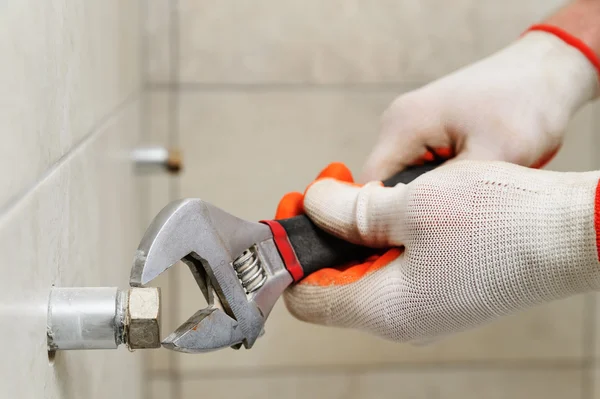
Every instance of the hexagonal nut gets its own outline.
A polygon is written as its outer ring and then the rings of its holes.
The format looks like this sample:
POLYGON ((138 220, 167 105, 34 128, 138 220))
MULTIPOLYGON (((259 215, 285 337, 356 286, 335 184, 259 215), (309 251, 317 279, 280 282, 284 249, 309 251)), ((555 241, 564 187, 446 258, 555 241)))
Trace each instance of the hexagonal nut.
POLYGON ((128 300, 126 324, 126 336, 127 344, 130 349, 140 349, 157 348, 161 347, 160 330, 160 316, 161 312, 160 299, 160 288, 130 288, 128 295, 128 300))

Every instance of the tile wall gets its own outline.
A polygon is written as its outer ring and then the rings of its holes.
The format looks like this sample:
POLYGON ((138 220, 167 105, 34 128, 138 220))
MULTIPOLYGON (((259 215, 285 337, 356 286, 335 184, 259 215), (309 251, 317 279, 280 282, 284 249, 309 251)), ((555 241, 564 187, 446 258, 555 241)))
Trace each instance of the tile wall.
POLYGON ((127 286, 132 256, 142 231, 141 215, 138 210, 141 200, 141 186, 129 160, 129 151, 140 142, 141 96, 142 84, 140 69, 140 5, 136 0, 74 1, 30 1, 8 0, 0 3, 0 87, 0 138, 0 245, 2 277, 0 281, 0 339, 3 345, 0 367, 0 398, 51 398, 62 399, 143 398, 143 353, 129 353, 125 347, 114 351, 61 352, 50 362, 46 349, 47 300, 51 286, 127 286))
MULTIPOLYGON (((250 1, 146 0, 143 5, 145 70, 144 123, 155 139, 183 148, 186 168, 179 179, 156 183, 149 211, 153 215, 169 198, 199 196, 239 216, 250 219, 271 218, 282 193, 303 188, 326 163, 339 159, 358 172, 376 137, 381 113, 393 98, 493 52, 513 40, 529 24, 543 17, 564 2, 556 0, 496 1, 459 0, 451 3, 440 0, 409 1, 250 1)), ((163 351, 154 352, 147 368, 155 398, 191 399, 204 394, 218 397, 429 398, 591 398, 600 393, 594 391, 597 331, 596 300, 592 295, 576 297, 504 319, 484 328, 421 347, 393 344, 358 332, 312 326, 294 320, 279 303, 270 318, 267 333, 251 351, 224 351, 203 355, 184 355, 163 351)), ((597 148, 598 105, 584 108, 570 124, 566 146, 548 168, 558 170, 587 170, 600 167, 593 148, 597 148)), ((171 330, 202 306, 202 299, 187 270, 183 266, 162 280, 170 311, 164 327, 171 330)))

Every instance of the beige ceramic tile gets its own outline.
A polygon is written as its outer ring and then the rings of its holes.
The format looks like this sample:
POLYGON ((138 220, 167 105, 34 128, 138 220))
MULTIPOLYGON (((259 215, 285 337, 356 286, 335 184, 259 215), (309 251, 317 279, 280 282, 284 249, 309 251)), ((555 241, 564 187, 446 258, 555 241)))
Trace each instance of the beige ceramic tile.
POLYGON ((595 367, 592 371, 592 377, 591 375, 592 381, 590 385, 591 385, 591 398, 596 399, 600 399, 600 363, 596 362, 596 366, 595 367))
POLYGON ((357 399, 378 398, 378 399, 393 398, 427 399, 431 398, 442 399, 498 399, 502 398, 521 399, 539 398, 549 399, 580 398, 582 376, 580 371, 568 370, 490 370, 480 371, 467 371, 383 372, 362 375, 356 379, 352 395, 347 398, 357 399))
POLYGON ((98 127, 99 123, 136 91, 140 85, 139 71, 138 2, 130 0, 48 2, 34 3, 15 0, 3 2, 0 14, 0 53, 4 56, 0 66, 0 83, 4 94, 0 98, 0 129, 3 133, 0 148, 0 170, 7 171, 0 180, 0 208, 32 186, 50 166, 86 135, 98 127))
POLYGON ((170 44, 171 36, 170 23, 171 1, 167 0, 146 0, 141 2, 143 9, 145 20, 144 38, 146 78, 149 83, 162 83, 169 82, 171 70, 171 62, 170 44))
POLYGON ((6 398, 89 398, 126 397, 135 398, 141 396, 142 352, 131 353, 125 347, 111 351, 74 351, 57 353, 53 366, 49 364, 46 348, 47 302, 51 285, 62 286, 114 286, 127 287, 131 262, 139 237, 139 219, 136 210, 140 199, 128 153, 138 139, 139 101, 130 104, 106 122, 93 136, 65 158, 62 163, 7 213, 0 215, 0 251, 3 255, 2 269, 3 275, 0 292, 0 339, 7 344, 3 351, 3 360, 0 364, 0 392, 6 398))
MULTIPOLYGON (((241 216, 259 218, 272 212, 280 195, 288 190, 302 190, 326 164, 332 161, 342 161, 358 174, 379 132, 379 120, 381 114, 399 92, 391 90, 386 92, 350 91, 247 93, 225 92, 185 92, 180 95, 180 133, 185 159, 185 168, 182 178, 183 196, 199 195, 211 200, 214 192, 224 198, 218 198, 237 212, 244 212, 241 216), (250 173, 270 185, 256 184, 255 179, 247 179, 244 173, 250 173), (239 185, 247 182, 249 186, 244 194, 239 191, 239 185), (236 184, 226 185, 222 181, 236 181, 236 184), (240 195, 244 195, 246 201, 240 201, 240 195)), ((596 160, 594 143, 598 135, 594 115, 598 113, 599 105, 595 103, 580 110, 568 126, 564 144, 557 156, 548 166, 549 170, 582 171, 593 169, 596 160)))
POLYGON ((480 2, 478 7, 474 8, 475 29, 479 36, 478 40, 481 47, 481 54, 487 54, 500 49, 517 39, 529 26, 542 21, 566 3, 564 0, 506 0, 501 2, 495 1, 480 2))
POLYGON ((171 98, 173 94, 168 90, 146 90, 143 95, 144 107, 143 109, 144 117, 143 125, 144 123, 143 139, 157 145, 168 145, 170 133, 170 119, 169 115, 171 98))
POLYGON ((191 156, 186 156, 186 168, 181 177, 182 197, 197 196, 213 202, 237 215, 254 220, 273 216, 279 199, 288 191, 302 191, 328 163, 335 161, 345 162, 353 171, 358 172, 377 137, 380 115, 395 96, 395 92, 363 92, 309 91, 305 92, 245 93, 228 92, 194 93, 182 93, 180 97, 180 132, 182 148, 191 156))
POLYGON ((494 399, 507 398, 522 399, 539 398, 550 399, 579 398, 581 394, 581 372, 570 370, 500 370, 477 371, 387 371, 345 375, 340 373, 323 373, 319 376, 290 373, 295 376, 281 375, 260 377, 255 375, 244 378, 221 378, 215 377, 184 380, 182 384, 183 399, 192 399, 197 397, 199 393, 216 397, 273 398, 303 398, 307 397, 341 399, 395 398, 418 399, 475 399, 484 398, 494 399))
POLYGON ((598 141, 599 131, 596 124, 595 117, 599 111, 598 104, 589 104, 580 110, 569 123, 565 136, 564 144, 556 156, 545 168, 546 170, 567 171, 589 171, 599 168, 597 152, 595 144, 598 141))
POLYGON ((348 1, 293 1, 279 2, 271 0, 249 1, 228 0, 217 3, 207 1, 183 0, 179 2, 180 38, 180 81, 185 82, 218 83, 318 83, 401 82, 425 81, 446 73, 477 58, 477 33, 474 28, 473 12, 481 4, 472 0, 453 1, 451 5, 441 0, 365 2, 356 0, 348 1))
MULTIPOLYGON (((380 112, 393 97, 395 93, 310 91, 290 93, 237 93, 181 94, 181 135, 183 148, 199 155, 188 159, 188 166, 182 177, 182 196, 203 198, 238 216, 253 220, 272 217, 280 196, 287 191, 303 189, 326 163, 335 160, 346 161, 354 170, 358 170, 376 135, 380 112)), ((551 304, 429 346, 419 347, 389 343, 357 332, 311 326, 294 320, 279 303, 270 319, 266 336, 250 351, 226 351, 201 356, 177 355, 184 370, 241 367, 320 364, 335 365, 391 363, 515 359, 578 359, 582 353, 583 298, 577 297, 551 304)), ((183 322, 202 305, 201 297, 188 271, 181 267, 179 322, 183 322)))
MULTIPOLYGON (((600 294, 596 292, 595 297, 595 302, 592 314, 588 316, 594 319, 590 322, 588 321, 589 328, 593 328, 594 339, 593 343, 594 347, 594 353, 598 368, 600 369, 600 294)), ((600 390, 600 384, 599 387, 600 390)))
POLYGON ((146 382, 148 390, 148 395, 147 399, 175 399, 172 394, 173 393, 172 386, 173 382, 167 379, 159 379, 153 378, 146 382))
POLYGON ((449 3, 442 0, 431 0, 415 2, 307 1, 280 2, 265 0, 248 2, 228 1, 216 4, 206 1, 184 0, 180 2, 180 78, 182 82, 223 83, 271 83, 275 82, 314 83, 403 82, 428 81, 476 60, 512 42, 529 25, 538 21, 565 2, 561 0, 513 0, 505 2, 477 2, 470 0, 462 0, 449 3))
MULTIPOLYGON (((223 207, 243 217, 257 219, 266 217, 272 214, 281 195, 288 191, 303 190, 325 165, 333 161, 343 161, 358 174, 378 135, 380 115, 398 93, 392 90, 386 92, 364 91, 325 91, 265 92, 185 92, 180 95, 180 135, 185 154, 185 169, 181 180, 183 196, 199 196, 210 201, 217 201, 223 207)), ((565 142, 560 152, 547 169, 570 171, 592 170, 597 159, 594 146, 600 122, 594 122, 594 115, 598 114, 599 104, 583 108, 568 125, 565 142)))
MULTIPOLYGON (((142 130, 143 128, 141 143, 145 146, 161 146, 169 149, 170 141, 170 125, 169 112, 171 94, 166 91, 146 91, 143 95, 143 113, 142 130)), ((173 176, 166 172, 154 171, 141 173, 140 172, 139 176, 148 192, 146 196, 147 200, 144 204, 144 210, 143 223, 146 227, 155 215, 167 204, 170 199, 170 186, 173 176)))
MULTIPOLYGON (((292 318, 281 302, 277 304, 266 325, 266 333, 251 350, 234 351, 229 349, 200 356, 176 354, 181 370, 222 370, 242 368, 285 366, 334 366, 343 367, 378 364, 393 364, 470 362, 481 363, 503 361, 549 360, 558 361, 576 361, 582 357, 582 341, 583 306, 581 298, 574 299, 522 313, 514 317, 503 319, 487 326, 426 345, 420 346, 388 342, 370 335, 355 331, 309 325, 292 318)), ((201 307, 201 299, 190 303, 189 299, 197 295, 191 276, 188 272, 180 285, 181 305, 180 323, 201 307)))
POLYGON ((354 398, 352 391, 353 385, 350 376, 334 374, 319 376, 315 375, 307 376, 282 376, 268 377, 252 376, 245 378, 236 378, 232 376, 225 378, 213 377, 205 379, 182 381, 182 399, 197 399, 199 395, 218 398, 229 398, 238 397, 248 399, 274 398, 289 399, 319 398, 336 399, 354 398))
MULTIPOLYGON (((592 123, 593 137, 593 148, 600 148, 600 100, 596 100, 592 105, 594 116, 592 123)), ((600 157, 594 157, 594 169, 600 169, 600 157)))

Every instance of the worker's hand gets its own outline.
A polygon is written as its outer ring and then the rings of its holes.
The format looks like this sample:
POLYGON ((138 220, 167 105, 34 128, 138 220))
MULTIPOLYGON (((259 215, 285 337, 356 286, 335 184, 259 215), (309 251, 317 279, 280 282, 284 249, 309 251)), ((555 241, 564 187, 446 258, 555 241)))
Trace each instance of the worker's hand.
POLYGON ((510 162, 525 166, 542 167, 560 148, 567 123, 581 106, 596 96, 598 82, 596 69, 580 51, 548 33, 535 31, 525 35, 515 43, 488 58, 396 99, 383 115, 380 137, 366 164, 360 180, 364 182, 385 179, 407 166, 432 156, 430 150, 446 157, 456 156, 456 159, 497 160, 510 162))
POLYGON ((374 257, 361 264, 347 265, 340 270, 324 269, 310 275, 285 292, 285 303, 293 315, 302 320, 319 324, 360 329, 394 341, 426 341, 475 327, 500 317, 540 304, 597 289, 600 285, 599 243, 600 239, 600 172, 563 173, 532 169, 501 162, 462 161, 443 166, 418 178, 410 184, 387 188, 375 182, 362 186, 352 183, 348 172, 323 173, 320 179, 309 187, 304 197, 300 194, 291 194, 281 202, 286 211, 278 216, 288 217, 303 211, 321 228, 337 236, 357 244, 389 249, 384 255, 374 257), (340 176, 344 181, 330 178, 340 176))

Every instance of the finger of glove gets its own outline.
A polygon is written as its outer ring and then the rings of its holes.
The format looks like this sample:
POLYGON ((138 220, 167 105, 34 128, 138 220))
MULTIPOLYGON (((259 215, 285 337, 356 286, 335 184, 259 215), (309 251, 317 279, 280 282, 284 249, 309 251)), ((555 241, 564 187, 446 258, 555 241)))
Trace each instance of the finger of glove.
POLYGON ((507 127, 493 131, 489 128, 485 130, 488 136, 476 136, 475 138, 467 139, 459 151, 457 155, 446 163, 451 163, 465 160, 476 161, 501 161, 537 169, 543 168, 555 157, 561 147, 561 143, 558 139, 551 142, 532 137, 526 137, 524 133, 512 131, 507 127))
POLYGON ((338 162, 331 163, 322 170, 317 177, 316 181, 317 180, 325 178, 331 178, 335 179, 339 181, 349 182, 351 183, 355 181, 352 174, 348 167, 345 164, 338 162))
MULTIPOLYGON (((430 149, 442 153, 453 147, 451 140, 440 118, 435 115, 424 115, 423 110, 438 106, 431 101, 428 92, 420 90, 403 96, 394 101, 383 115, 381 131, 379 138, 364 166, 358 182, 364 183, 376 180, 383 180, 404 169, 408 166, 418 164, 423 161, 427 160, 430 149)), ((451 155, 447 154, 446 158, 451 155)))
POLYGON ((311 220, 324 230, 338 237, 356 244, 379 247, 399 246, 403 244, 402 240, 404 233, 402 228, 405 208, 406 185, 400 184, 392 188, 383 187, 380 182, 372 182, 362 187, 352 184, 336 181, 332 179, 323 179, 312 184, 305 194, 304 201, 304 209, 311 220))
POLYGON ((291 192, 284 195, 284 196, 279 203, 275 215, 275 219, 284 219, 289 218, 300 215, 304 213, 303 205, 303 201, 304 197, 302 193, 296 192, 291 192))
MULTIPOLYGON (((297 192, 291 192, 285 194, 280 201, 276 210, 275 219, 284 219, 293 217, 304 214, 303 201, 304 196, 303 193, 297 192)), ((349 169, 342 163, 334 162, 336 163, 331 163, 321 171, 316 179, 331 178, 342 181, 353 182, 353 176, 349 169)))
MULTIPOLYGON (((325 270, 314 273, 299 283, 288 288, 284 294, 284 301, 287 308, 293 316, 300 320, 316 324, 360 329, 386 336, 389 332, 389 326, 378 325, 379 321, 386 322, 380 317, 382 312, 388 312, 385 308, 385 301, 390 299, 388 295, 393 295, 395 285, 399 283, 399 272, 395 266, 402 256, 400 250, 394 248, 373 262, 368 262, 368 271, 363 266, 364 273, 345 280, 335 279, 329 281, 316 277, 325 270)), ((357 269, 356 265, 348 270, 357 269)), ((338 275, 344 273, 336 271, 338 275)))
POLYGON ((433 161, 439 158, 448 159, 453 156, 453 150, 450 146, 445 146, 435 143, 429 146, 429 143, 410 144, 410 142, 403 144, 400 142, 394 145, 394 140, 382 140, 376 147, 370 155, 359 178, 359 182, 364 183, 372 181, 379 181, 387 179, 397 173, 401 172, 409 166, 419 165, 424 163, 433 161))

